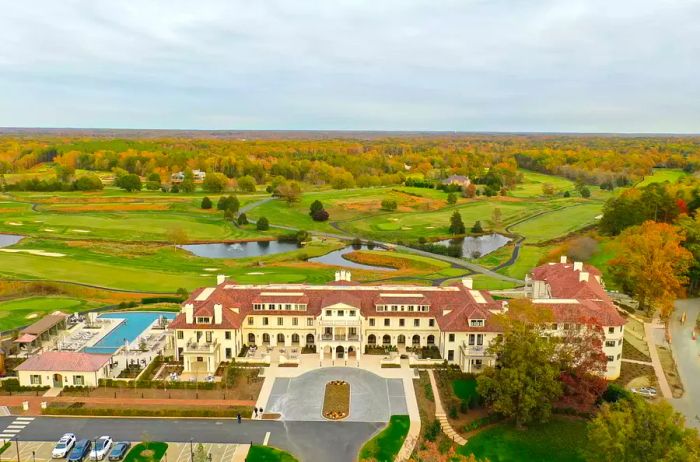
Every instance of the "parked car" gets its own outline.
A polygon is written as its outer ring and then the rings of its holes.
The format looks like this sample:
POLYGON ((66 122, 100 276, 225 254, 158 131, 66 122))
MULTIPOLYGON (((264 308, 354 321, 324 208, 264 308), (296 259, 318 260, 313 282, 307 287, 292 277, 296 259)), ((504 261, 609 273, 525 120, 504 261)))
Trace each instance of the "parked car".
POLYGON ((130 442, 118 442, 113 445, 111 452, 109 454, 108 459, 111 461, 119 461, 123 459, 131 446, 130 442))
POLYGON ((642 387, 638 388, 632 388, 631 390, 632 392, 648 398, 654 398, 657 396, 657 392, 655 388, 653 387, 642 387))
POLYGON ((89 458, 96 461, 103 460, 108 455, 110 450, 112 446, 112 438, 109 436, 100 436, 96 441, 94 446, 90 452, 89 458))
POLYGON ((90 440, 84 439, 76 442, 67 459, 68 462, 82 462, 90 451, 92 444, 90 440))
POLYGON ((54 447, 52 451, 52 458, 65 458, 69 453, 74 446, 76 442, 76 436, 72 433, 65 433, 59 440, 54 447))

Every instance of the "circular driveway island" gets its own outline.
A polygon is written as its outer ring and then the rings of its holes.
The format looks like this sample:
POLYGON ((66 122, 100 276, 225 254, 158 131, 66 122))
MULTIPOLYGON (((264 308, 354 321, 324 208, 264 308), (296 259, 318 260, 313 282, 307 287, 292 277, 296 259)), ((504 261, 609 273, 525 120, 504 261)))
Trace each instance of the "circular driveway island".
POLYGON ((350 415, 341 421, 364 422, 387 422, 391 415, 408 414, 402 379, 386 379, 362 369, 343 367, 332 367, 311 371, 294 378, 276 378, 267 405, 266 413, 279 413, 285 421, 325 421, 322 414, 325 387, 328 382, 335 380, 343 380, 350 383, 350 415))

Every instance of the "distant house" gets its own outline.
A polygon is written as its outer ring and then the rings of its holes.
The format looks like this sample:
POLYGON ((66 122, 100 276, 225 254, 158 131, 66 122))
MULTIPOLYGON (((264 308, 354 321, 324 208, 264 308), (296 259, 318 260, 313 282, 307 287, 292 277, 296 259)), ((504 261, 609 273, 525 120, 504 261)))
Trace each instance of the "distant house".
POLYGON ((66 386, 82 386, 97 387, 100 378, 109 378, 111 355, 63 351, 47 351, 28 359, 15 368, 21 386, 48 386, 60 388, 66 386))
MULTIPOLYGON (((185 178, 185 173, 181 171, 171 174, 171 183, 175 184, 183 182, 185 178)), ((193 177, 195 182, 203 182, 206 177, 206 172, 199 170, 192 170, 193 177)))
POLYGON ((468 177, 459 175, 452 175, 442 181, 442 185, 451 185, 455 184, 460 186, 464 188, 468 187, 472 183, 468 177))

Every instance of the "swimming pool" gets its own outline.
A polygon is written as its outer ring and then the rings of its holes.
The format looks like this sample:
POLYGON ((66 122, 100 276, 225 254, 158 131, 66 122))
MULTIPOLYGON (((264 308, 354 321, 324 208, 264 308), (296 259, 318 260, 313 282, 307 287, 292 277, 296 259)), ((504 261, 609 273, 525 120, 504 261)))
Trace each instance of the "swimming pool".
POLYGON ((111 354, 115 352, 127 342, 132 342, 142 334, 151 324, 162 316, 171 320, 175 318, 176 313, 168 312, 113 312, 99 315, 98 318, 107 319, 123 319, 121 323, 93 346, 84 348, 82 352, 91 353, 96 353, 111 354))

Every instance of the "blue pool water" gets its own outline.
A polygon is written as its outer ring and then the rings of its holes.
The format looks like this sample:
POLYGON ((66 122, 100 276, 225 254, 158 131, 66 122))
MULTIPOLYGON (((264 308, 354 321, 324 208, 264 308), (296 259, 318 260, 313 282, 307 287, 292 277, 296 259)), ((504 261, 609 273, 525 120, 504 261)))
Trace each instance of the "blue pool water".
POLYGON ((176 313, 168 312, 114 312, 99 315, 98 318, 123 319, 124 321, 93 346, 84 348, 83 351, 87 353, 97 353, 110 354, 115 352, 125 344, 125 341, 132 342, 138 337, 155 321, 162 316, 171 320, 176 316, 176 313))

